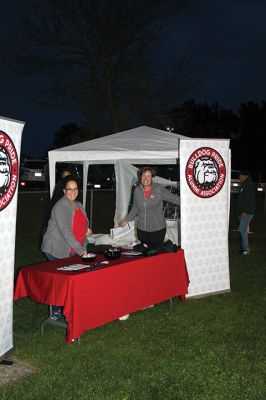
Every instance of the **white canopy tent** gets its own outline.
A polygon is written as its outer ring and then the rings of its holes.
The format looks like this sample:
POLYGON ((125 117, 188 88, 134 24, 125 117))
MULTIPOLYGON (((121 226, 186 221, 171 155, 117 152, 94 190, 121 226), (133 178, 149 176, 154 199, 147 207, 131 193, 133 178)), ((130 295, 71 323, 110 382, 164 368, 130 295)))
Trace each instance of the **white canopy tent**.
MULTIPOLYGON (((177 164, 178 154, 179 139, 187 137, 165 131, 156 129, 145 126, 140 127, 110 135, 97 139, 92 140, 50 151, 49 156, 50 190, 52 195, 55 184, 55 168, 56 162, 83 163, 83 202, 85 205, 86 197, 87 176, 89 165, 94 164, 114 164, 116 175, 116 193, 117 197, 115 221, 116 221, 126 213, 125 209, 128 205, 128 195, 130 198, 130 187, 132 183, 132 178, 128 188, 125 184, 125 168, 121 166, 121 161, 125 161, 127 165, 134 164, 177 164)), ((127 167, 127 174, 130 170, 133 178, 134 174, 134 168, 127 167)))
MULTIPOLYGON (((114 164, 116 176, 116 210, 114 219, 115 223, 127 213, 132 184, 136 178, 136 169, 133 165, 145 165, 176 164, 180 162, 180 185, 182 218, 181 233, 181 245, 185 252, 190 279, 189 296, 199 296, 214 293, 219 293, 230 290, 228 244, 228 221, 230 202, 230 149, 228 140, 208 139, 191 139, 187 137, 165 131, 144 126, 104 137, 55 150, 49 152, 50 182, 51 195, 55 185, 55 162, 83 163, 83 203, 86 203, 87 173, 90 164, 114 164), (222 188, 214 195, 200 197, 194 194, 188 184, 186 168, 189 160, 200 159, 203 151, 210 152, 210 159, 214 160, 219 156, 220 163, 218 168, 223 168, 223 172, 219 172, 220 178, 225 180, 222 188), (196 158, 191 157, 194 153, 196 158)), ((177 221, 169 221, 173 223, 172 228, 177 234, 177 221)))
POLYGON ((50 184, 50 191, 53 191, 55 184, 55 162, 83 162, 85 172, 89 164, 114 164, 119 160, 125 160, 132 164, 174 164, 178 158, 178 150, 179 138, 186 138, 181 135, 170 133, 166 131, 156 129, 145 126, 140 127, 110 135, 100 138, 53 150, 49 152, 50 184))

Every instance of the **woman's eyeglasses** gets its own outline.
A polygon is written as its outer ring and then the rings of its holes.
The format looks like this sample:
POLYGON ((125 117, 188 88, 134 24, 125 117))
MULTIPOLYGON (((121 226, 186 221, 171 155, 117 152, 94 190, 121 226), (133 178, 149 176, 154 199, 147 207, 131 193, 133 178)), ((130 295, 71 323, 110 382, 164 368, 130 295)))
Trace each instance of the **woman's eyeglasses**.
POLYGON ((78 191, 78 190, 77 186, 76 188, 65 188, 66 191, 78 191))

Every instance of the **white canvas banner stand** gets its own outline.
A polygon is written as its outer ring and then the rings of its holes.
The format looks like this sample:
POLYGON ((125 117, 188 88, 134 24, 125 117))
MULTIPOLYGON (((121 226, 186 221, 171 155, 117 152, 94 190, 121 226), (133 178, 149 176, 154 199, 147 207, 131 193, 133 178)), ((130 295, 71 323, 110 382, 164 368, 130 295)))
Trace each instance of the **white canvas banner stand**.
POLYGON ((180 139, 180 182, 181 204, 181 246, 184 250, 190 281, 188 297, 193 297, 216 293, 230 291, 228 244, 229 195, 228 186, 230 182, 230 161, 229 140, 203 139, 180 139))
POLYGON ((15 249, 16 219, 19 170, 19 162, 22 132, 24 126, 24 122, 22 122, 0 117, 0 223, 1 229, 0 252, 0 359, 13 348, 13 291, 14 271, 15 249))

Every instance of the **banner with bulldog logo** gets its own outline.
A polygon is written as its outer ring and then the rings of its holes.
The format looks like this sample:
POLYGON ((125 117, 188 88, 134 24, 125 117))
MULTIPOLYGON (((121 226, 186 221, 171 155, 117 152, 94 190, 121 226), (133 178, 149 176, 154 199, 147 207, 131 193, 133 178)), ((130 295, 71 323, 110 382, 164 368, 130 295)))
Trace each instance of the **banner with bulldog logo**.
POLYGON ((229 140, 203 139, 180 139, 180 158, 181 235, 181 245, 185 252, 190 281, 189 292, 188 296, 197 296, 226 291, 230 290, 229 262, 228 249, 228 225, 230 198, 229 186, 230 182, 230 157, 229 140))
POLYGON ((24 122, 16 121, 6 118, 0 117, 0 222, 1 230, 0 253, 0 360, 13 346, 13 291, 14 271, 15 249, 16 221, 18 184, 19 174, 19 159, 21 143, 21 137, 24 125, 24 122))

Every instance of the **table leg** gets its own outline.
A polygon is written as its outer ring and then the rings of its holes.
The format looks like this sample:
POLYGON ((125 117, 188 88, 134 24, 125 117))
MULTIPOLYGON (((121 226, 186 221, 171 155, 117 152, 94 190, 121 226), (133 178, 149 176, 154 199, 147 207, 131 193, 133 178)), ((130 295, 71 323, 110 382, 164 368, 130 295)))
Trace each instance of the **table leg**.
POLYGON ((49 324, 61 327, 65 329, 67 328, 67 324, 66 322, 62 322, 54 320, 50 317, 52 317, 52 305, 49 305, 49 314, 48 318, 47 318, 41 322, 40 329, 40 333, 42 337, 44 334, 44 330, 45 324, 49 323, 49 324))
MULTIPOLYGON (((40 329, 40 335, 43 336, 44 334, 44 330, 45 324, 49 324, 64 328, 65 329, 67 329, 67 322, 58 321, 54 320, 51 318, 53 314, 52 305, 49 305, 49 314, 48 318, 47 318, 41 322, 40 329)), ((80 345, 80 337, 76 338, 78 339, 73 339, 72 342, 77 344, 80 345)))

